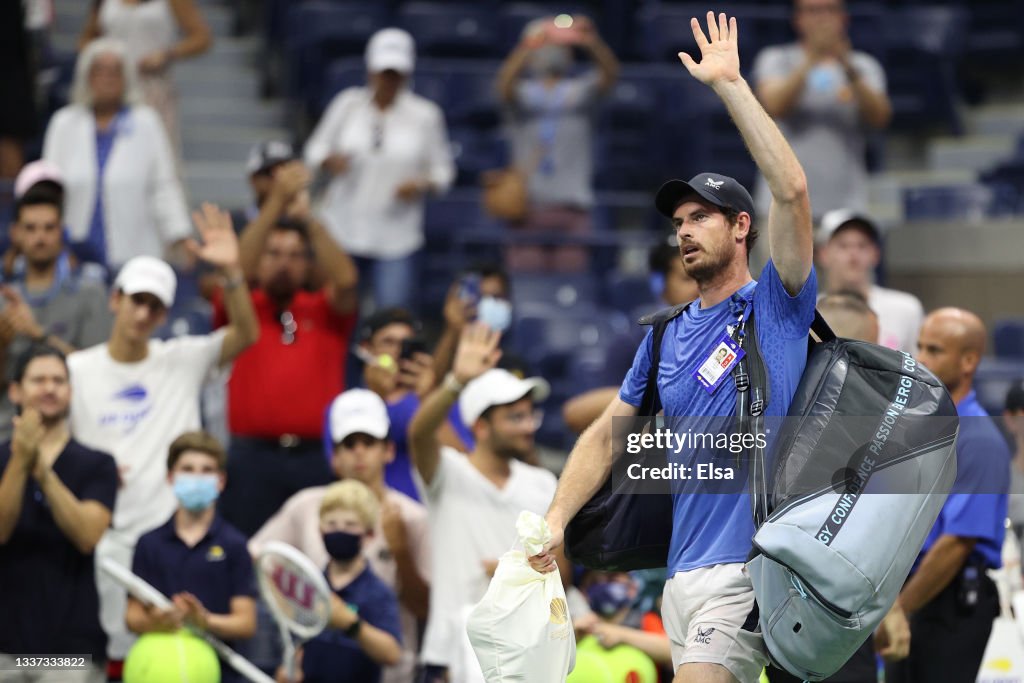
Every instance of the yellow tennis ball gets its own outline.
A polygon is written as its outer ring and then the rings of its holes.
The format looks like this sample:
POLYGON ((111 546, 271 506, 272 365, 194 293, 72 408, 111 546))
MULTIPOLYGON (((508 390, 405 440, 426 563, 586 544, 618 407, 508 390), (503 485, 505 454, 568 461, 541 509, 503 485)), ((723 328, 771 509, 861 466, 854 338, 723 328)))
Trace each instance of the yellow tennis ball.
POLYGON ((396 364, 394 359, 391 355, 387 354, 382 354, 377 357, 377 362, 379 366, 386 369, 390 369, 395 368, 396 364))
POLYGON ((185 630, 172 633, 148 633, 141 636, 129 652, 124 664, 123 683, 219 683, 221 678, 220 664, 216 653, 210 645, 185 630))

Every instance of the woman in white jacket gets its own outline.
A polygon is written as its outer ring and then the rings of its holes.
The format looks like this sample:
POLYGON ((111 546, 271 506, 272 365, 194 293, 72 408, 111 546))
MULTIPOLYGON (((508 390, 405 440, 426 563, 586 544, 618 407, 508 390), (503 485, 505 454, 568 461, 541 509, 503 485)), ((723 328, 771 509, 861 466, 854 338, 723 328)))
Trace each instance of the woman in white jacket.
POLYGON ((105 264, 113 271, 131 258, 142 255, 163 257, 165 248, 178 247, 192 233, 184 194, 175 172, 172 151, 165 128, 155 110, 141 103, 133 67, 127 62, 123 46, 113 39, 99 39, 89 44, 78 57, 71 103, 54 114, 45 135, 43 157, 60 168, 65 180, 65 218, 71 237, 71 249, 80 260, 105 264))

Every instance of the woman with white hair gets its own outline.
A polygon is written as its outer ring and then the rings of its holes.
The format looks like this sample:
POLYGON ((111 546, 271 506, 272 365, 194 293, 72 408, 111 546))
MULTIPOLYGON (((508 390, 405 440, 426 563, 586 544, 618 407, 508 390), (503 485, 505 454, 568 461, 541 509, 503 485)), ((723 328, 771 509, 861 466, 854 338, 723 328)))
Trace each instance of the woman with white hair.
POLYGON ((416 272, 414 254, 424 244, 423 221, 425 195, 445 191, 453 181, 454 169, 443 113, 436 104, 411 92, 408 87, 415 59, 413 38, 404 30, 387 27, 372 36, 366 50, 368 86, 347 88, 335 96, 307 143, 304 156, 310 168, 321 169, 331 176, 321 210, 321 218, 335 239, 356 259, 362 284, 372 289, 376 308, 399 306, 412 309, 416 272))
POLYGON ((56 165, 64 176, 66 223, 70 232, 71 248, 80 261, 91 261, 110 266, 111 271, 137 255, 164 256, 165 247, 178 246, 192 233, 184 194, 175 173, 173 155, 165 128, 155 110, 141 103, 134 69, 128 61, 122 44, 112 39, 99 39, 89 44, 80 54, 76 67, 71 104, 54 113, 44 139, 43 157, 56 165))
POLYGON ((79 48, 84 49, 89 42, 101 36, 118 39, 124 43, 129 63, 138 71, 143 100, 159 113, 166 127, 177 159, 180 155, 181 145, 176 91, 171 69, 175 62, 199 55, 208 50, 212 43, 211 33, 196 0, 93 0, 91 10, 79 42, 79 48))

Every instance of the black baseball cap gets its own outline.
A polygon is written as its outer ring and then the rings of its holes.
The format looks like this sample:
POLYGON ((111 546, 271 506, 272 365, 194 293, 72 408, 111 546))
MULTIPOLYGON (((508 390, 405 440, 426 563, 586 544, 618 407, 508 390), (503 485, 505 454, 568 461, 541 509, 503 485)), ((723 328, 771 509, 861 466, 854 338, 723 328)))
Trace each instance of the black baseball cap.
POLYGON ((676 179, 664 183, 656 194, 655 205, 658 212, 671 219, 682 198, 695 194, 714 205, 720 207, 748 213, 753 220, 754 212, 754 204, 750 194, 743 185, 731 177, 715 173, 703 172, 693 177, 689 182, 676 179))
POLYGON ((1013 411, 1024 410, 1024 379, 1019 379, 1013 383, 1006 396, 1005 405, 1005 411, 1013 411))
POLYGON ((265 171, 279 164, 297 159, 292 145, 287 142, 278 140, 271 140, 253 146, 250 151, 247 163, 247 170, 250 175, 265 171))

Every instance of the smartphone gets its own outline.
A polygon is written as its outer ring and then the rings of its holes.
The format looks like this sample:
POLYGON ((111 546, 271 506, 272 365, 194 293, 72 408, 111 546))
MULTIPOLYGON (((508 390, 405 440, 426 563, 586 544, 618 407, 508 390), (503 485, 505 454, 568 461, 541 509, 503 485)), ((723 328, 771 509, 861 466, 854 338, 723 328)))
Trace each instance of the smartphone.
POLYGON ((468 304, 474 306, 478 303, 481 297, 481 278, 479 274, 471 273, 462 277, 460 281, 458 295, 459 299, 468 304))
POLYGON ((400 358, 404 360, 406 359, 410 359, 417 353, 427 353, 427 347, 426 343, 423 339, 416 337, 413 337, 402 340, 401 347, 400 358))

